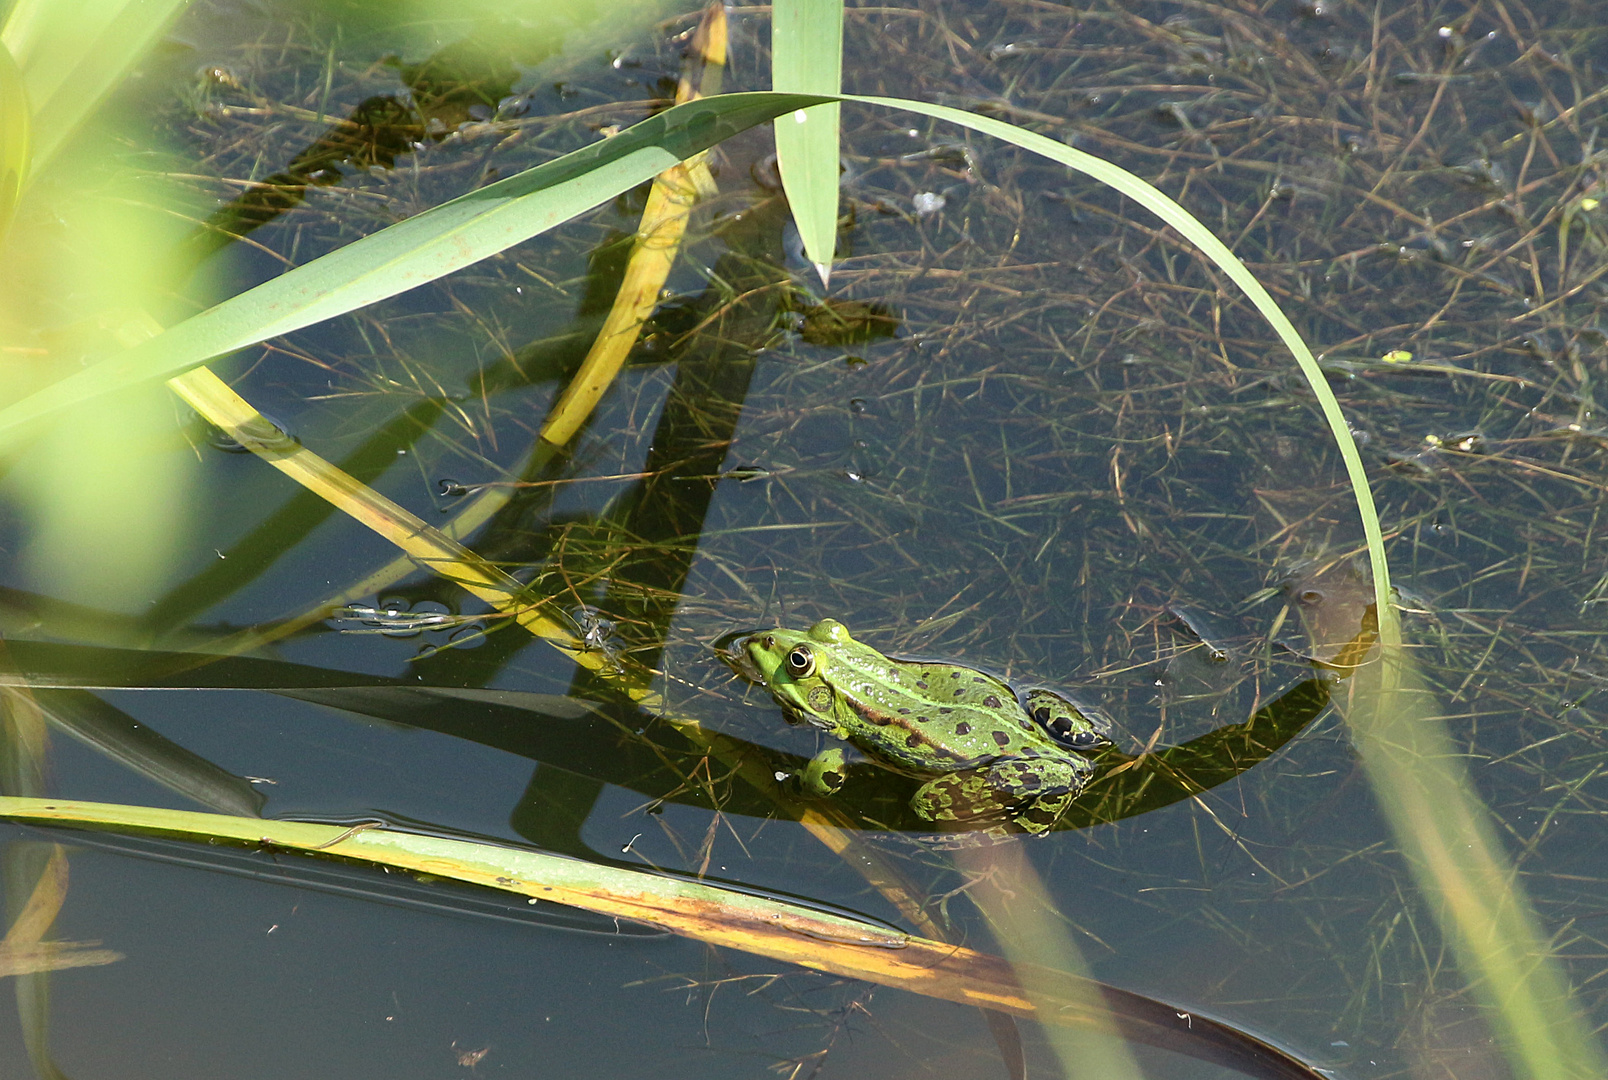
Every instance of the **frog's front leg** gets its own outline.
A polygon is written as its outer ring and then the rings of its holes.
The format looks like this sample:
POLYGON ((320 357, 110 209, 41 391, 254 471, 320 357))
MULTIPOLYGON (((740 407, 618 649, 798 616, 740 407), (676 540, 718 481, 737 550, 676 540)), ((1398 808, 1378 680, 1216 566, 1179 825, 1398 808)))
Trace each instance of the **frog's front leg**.
POLYGON ((797 775, 803 789, 818 796, 830 796, 836 794, 846 781, 847 757, 843 747, 829 747, 816 754, 797 775))
POLYGON ((984 767, 937 777, 921 786, 911 800, 912 807, 924 818, 939 823, 978 827, 1008 820, 1030 834, 1040 835, 1049 831, 1089 780, 1094 767, 1080 758, 1018 758, 998 761, 984 767))

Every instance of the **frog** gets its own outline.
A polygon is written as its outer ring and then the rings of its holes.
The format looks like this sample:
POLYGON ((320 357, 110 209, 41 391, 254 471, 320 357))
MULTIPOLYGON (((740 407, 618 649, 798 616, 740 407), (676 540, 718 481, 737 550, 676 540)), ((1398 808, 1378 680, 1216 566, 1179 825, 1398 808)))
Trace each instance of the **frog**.
MULTIPOLYGON (((1018 689, 986 671, 956 663, 892 658, 854 639, 842 622, 827 618, 802 631, 779 628, 727 635, 717 647, 719 655, 738 675, 767 689, 792 723, 806 723, 850 744, 883 767, 924 780, 909 803, 918 816, 948 831, 981 830, 997 836, 1020 833, 1042 836, 1052 830, 1095 771, 1088 755, 1110 745, 1108 720, 1049 687, 1018 689)), ((842 747, 832 746, 818 754, 800 774, 804 787, 819 795, 834 795, 846 778, 847 760, 842 747)))

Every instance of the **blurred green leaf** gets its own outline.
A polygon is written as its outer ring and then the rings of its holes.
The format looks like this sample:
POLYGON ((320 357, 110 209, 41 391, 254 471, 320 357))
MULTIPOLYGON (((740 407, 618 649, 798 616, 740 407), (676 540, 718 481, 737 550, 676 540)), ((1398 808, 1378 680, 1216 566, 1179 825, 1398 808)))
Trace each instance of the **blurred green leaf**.
POLYGON ((0 38, 16 60, 35 111, 33 117, 36 139, 32 170, 42 169, 142 56, 161 33, 187 5, 189 0, 20 0, 10 11, 0 38))
POLYGON ((13 217, 23 178, 29 170, 30 112, 23 77, 8 49, 0 42, 0 241, 4 238, 13 217))
MULTIPOLYGON (((793 111, 773 122, 779 171, 806 253, 825 283, 829 277, 835 251, 839 177, 840 103, 833 102, 793 111)), ((772 7, 772 81, 775 91, 837 96, 841 91, 843 0, 776 0, 772 7)))
POLYGON ((816 99, 757 93, 703 99, 673 108, 612 137, 419 214, 214 306, 115 358, 68 377, 1 411, 0 431, 8 431, 56 411, 138 383, 171 376, 238 349, 331 318, 426 283, 529 239, 655 176, 669 166, 739 132, 816 99))

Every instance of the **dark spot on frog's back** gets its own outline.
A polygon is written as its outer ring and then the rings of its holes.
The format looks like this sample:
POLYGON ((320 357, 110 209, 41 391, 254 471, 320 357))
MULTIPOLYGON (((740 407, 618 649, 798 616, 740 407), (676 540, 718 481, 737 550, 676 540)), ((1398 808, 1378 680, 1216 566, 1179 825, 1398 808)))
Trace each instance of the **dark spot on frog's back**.
POLYGON ((992 733, 994 741, 1002 748, 1008 746, 1010 742, 1010 735, 1006 732, 997 730, 992 733))
POLYGON ((1034 712, 1034 718, 1040 722, 1046 724, 1049 722, 1051 714, 1049 709, 1044 706, 1040 706, 1034 712))
POLYGON ((971 727, 969 723, 962 721, 956 724, 955 731, 956 735, 961 736, 969 735, 971 731, 971 727))
POLYGON ((926 681, 918 680, 915 685, 918 689, 925 690, 930 689, 926 681))
POLYGON ((911 734, 905 739, 907 747, 914 749, 922 745, 925 741, 922 736, 915 734, 911 734))
POLYGON ((1000 700, 996 695, 990 694, 984 697, 982 704, 986 707, 991 708, 998 708, 1002 705, 1000 700))

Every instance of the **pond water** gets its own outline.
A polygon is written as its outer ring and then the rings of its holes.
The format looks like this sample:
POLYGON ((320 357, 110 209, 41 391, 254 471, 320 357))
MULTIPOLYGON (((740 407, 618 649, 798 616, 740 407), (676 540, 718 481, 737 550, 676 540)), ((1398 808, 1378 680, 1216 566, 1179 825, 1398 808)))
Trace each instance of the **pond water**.
MULTIPOLYGON (((1250 719, 1289 726, 1266 754, 1210 791, 1109 820, 1075 812, 1051 835, 955 851, 917 839, 908 779, 861 765, 836 802, 959 943, 1011 954, 971 895, 1029 905, 1023 859, 1048 895, 1046 916, 1093 978, 1255 1034, 1331 1076, 1515 1076, 1501 1018, 1409 863, 1342 715, 1291 703, 1365 631, 1371 593, 1357 508, 1314 396, 1256 309, 1164 227, 1092 180, 1003 144, 910 114, 845 107, 839 262, 823 292, 777 194, 767 128, 728 140, 643 340, 568 454, 532 459, 537 432, 612 302, 646 194, 643 188, 462 272, 213 365, 296 440, 440 528, 489 492, 507 499, 465 542, 550 601, 659 701, 643 706, 451 582, 414 569, 363 587, 397 550, 165 399, 129 452, 161 543, 119 542, 119 513, 50 513, 41 488, 70 503, 79 481, 45 440, 10 462, 0 624, 53 729, 43 760, 8 751, 7 793, 347 823, 374 819, 798 898, 927 933, 801 823, 797 790, 758 791, 666 716, 693 720, 784 777, 827 743, 724 667, 710 646, 730 630, 837 620, 890 656, 955 659, 1025 685, 1057 685, 1110 715, 1118 755, 1181 746, 1250 719)), ((845 89, 949 104, 1009 121, 1120 164, 1178 199, 1246 261, 1313 347, 1362 447, 1415 664, 1572 993, 1583 1031, 1608 1022, 1604 756, 1604 442, 1593 389, 1608 366, 1608 148, 1599 147, 1608 24, 1591 4, 1103 3, 1081 7, 1012 1, 849 8, 845 89)), ((0 1014, 0 1067, 8 1076, 587 1075, 626 1077, 1011 1075, 979 1010, 579 913, 534 913, 515 899, 292 856, 5 826, 4 871, 14 918, 56 841, 67 845, 71 888, 50 936, 116 951, 119 961, 17 980, 19 1009, 0 1014)), ((665 105, 698 12, 470 11, 405 19, 380 6, 215 2, 188 10, 59 167, 83 203, 149 222, 151 313, 168 323, 393 222, 586 144, 665 105)), ((734 7, 725 91, 768 87, 769 7, 734 7)), ((87 287, 50 293, 40 323, 68 340, 104 297, 87 287)), ((1140 1076, 1241 1076, 1183 1052, 1133 1047, 1140 1076)), ((1029 1076, 1067 1074, 1048 1029, 1022 1022, 1029 1076)), ((42 195, 18 217, 24 236, 54 227, 42 195)))

